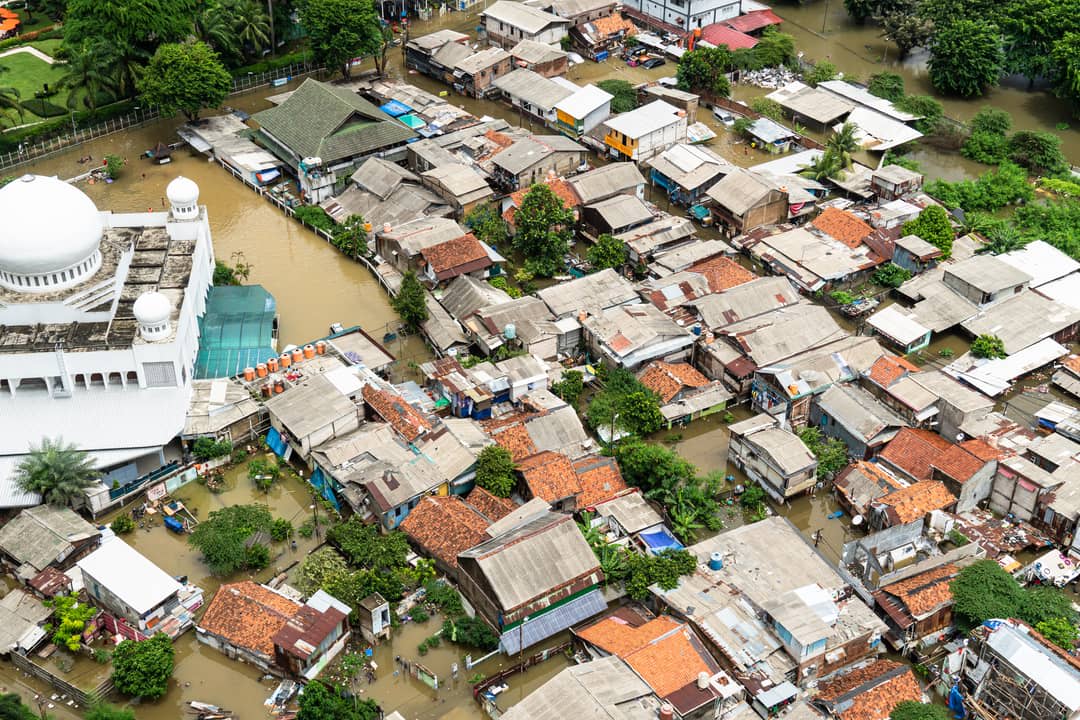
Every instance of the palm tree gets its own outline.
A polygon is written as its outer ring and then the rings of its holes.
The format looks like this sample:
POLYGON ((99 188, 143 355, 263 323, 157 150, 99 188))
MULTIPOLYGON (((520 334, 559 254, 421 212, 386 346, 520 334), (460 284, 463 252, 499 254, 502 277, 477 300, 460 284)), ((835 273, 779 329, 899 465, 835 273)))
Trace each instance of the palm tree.
POLYGON ((0 115, 6 116, 9 110, 15 110, 18 114, 21 122, 24 116, 24 109, 20 99, 20 93, 15 87, 0 87, 0 115))
POLYGON ((987 232, 987 242, 978 252, 988 252, 995 255, 1013 251, 1021 248, 1026 244, 1019 232, 1013 225, 1006 223, 999 223, 987 232))
POLYGON ((695 542, 697 531, 704 528, 704 524, 698 521, 699 509, 692 507, 684 507, 680 502, 677 507, 672 508, 668 511, 672 522, 671 531, 684 543, 689 544, 695 542))
POLYGON ((105 94, 115 94, 116 88, 114 69, 115 54, 107 43, 99 40, 84 44, 69 51, 65 74, 56 85, 68 91, 67 106, 71 109, 75 108, 81 95, 83 104, 91 109, 95 109, 98 96, 105 94))
POLYGON ((268 47, 270 43, 270 18, 260 5, 253 0, 230 0, 230 13, 232 17, 234 33, 244 48, 251 48, 253 52, 257 54, 268 47))
POLYGON ((16 467, 15 481, 18 488, 24 492, 39 494, 48 505, 67 506, 98 480, 100 474, 94 467, 94 463, 85 452, 80 451, 72 444, 64 442, 62 438, 52 439, 44 438, 38 448, 32 447, 30 452, 16 467))
POLYGON ((851 167, 852 161, 851 154, 860 147, 856 135, 856 126, 848 122, 842 125, 840 130, 832 134, 826 144, 826 149, 832 152, 839 161, 841 169, 851 167))
POLYGON ((260 4, 252 0, 209 0, 196 18, 196 27, 198 35, 224 56, 236 58, 258 53, 270 46, 270 19, 260 4))
POLYGON ((215 0, 209 0, 196 15, 196 34, 204 41, 209 44, 223 56, 234 57, 239 55, 239 42, 233 32, 233 24, 230 17, 230 11, 226 9, 222 3, 215 0))
POLYGON ((820 182, 832 177, 836 177, 841 170, 841 165, 837 157, 831 150, 828 150, 801 170, 799 174, 809 178, 815 181, 820 182))

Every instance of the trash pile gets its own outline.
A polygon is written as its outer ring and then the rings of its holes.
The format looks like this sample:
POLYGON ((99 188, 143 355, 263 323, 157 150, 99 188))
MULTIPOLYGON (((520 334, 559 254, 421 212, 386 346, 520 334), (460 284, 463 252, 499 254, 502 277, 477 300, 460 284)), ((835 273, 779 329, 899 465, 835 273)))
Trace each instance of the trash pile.
POLYGON ((785 67, 769 68, 759 70, 745 71, 740 75, 740 82, 762 88, 771 89, 778 89, 798 79, 797 74, 785 67))

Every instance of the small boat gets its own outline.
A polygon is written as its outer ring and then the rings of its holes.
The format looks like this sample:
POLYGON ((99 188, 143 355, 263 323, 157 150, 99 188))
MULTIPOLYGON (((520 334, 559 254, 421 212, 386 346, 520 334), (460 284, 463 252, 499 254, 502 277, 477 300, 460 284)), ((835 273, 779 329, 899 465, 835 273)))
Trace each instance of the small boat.
POLYGON ((689 143, 694 144, 704 143, 718 136, 713 130, 703 123, 698 122, 691 125, 687 128, 687 139, 689 143))

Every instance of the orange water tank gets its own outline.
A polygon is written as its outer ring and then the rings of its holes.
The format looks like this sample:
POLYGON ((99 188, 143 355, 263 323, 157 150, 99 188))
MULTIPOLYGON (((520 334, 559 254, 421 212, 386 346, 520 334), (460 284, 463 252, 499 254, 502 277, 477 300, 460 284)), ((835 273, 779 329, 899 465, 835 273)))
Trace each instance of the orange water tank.
POLYGON ((266 362, 269 373, 276 373, 279 368, 279 362, 277 357, 271 357, 266 362))
POLYGON ((282 368, 287 368, 291 366, 292 362, 292 358, 289 352, 284 352, 280 357, 280 363, 282 368))
POLYGON ((284 389, 285 389, 285 385, 283 381, 279 379, 275 384, 274 388, 274 392, 278 394, 283 393, 284 389))
POLYGON ((303 351, 299 348, 297 348, 292 351, 292 362, 295 364, 300 363, 304 358, 303 351))
POLYGON ((256 371, 259 378, 265 378, 268 372, 266 364, 261 363, 257 365, 256 371))
POLYGON ((255 368, 251 367, 246 367, 243 372, 243 376, 245 381, 249 382, 255 379, 255 368))
POLYGON ((323 341, 318 341, 316 344, 316 351, 319 356, 325 354, 326 348, 326 343, 323 341))
POLYGON ((269 397, 272 393, 272 387, 268 384, 264 384, 261 389, 261 394, 265 397, 269 397))
POLYGON ((314 357, 316 353, 315 347, 310 344, 303 346, 303 355, 305 359, 310 359, 314 357))

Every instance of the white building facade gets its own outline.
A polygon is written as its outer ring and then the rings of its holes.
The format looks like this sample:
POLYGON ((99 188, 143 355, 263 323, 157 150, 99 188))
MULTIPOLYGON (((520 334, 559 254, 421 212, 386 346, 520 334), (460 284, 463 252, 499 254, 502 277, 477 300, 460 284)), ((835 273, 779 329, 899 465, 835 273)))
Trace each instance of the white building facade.
POLYGON ((740 0, 626 0, 624 6, 649 16, 661 22, 688 30, 705 27, 711 24, 718 23, 739 16, 741 4, 740 0))
POLYGON ((7 431, 0 435, 0 507, 34 506, 40 499, 15 488, 12 476, 19 461, 45 438, 60 438, 89 453, 105 475, 99 495, 166 464, 163 448, 182 430, 192 388, 193 369, 199 345, 198 320, 203 313, 215 261, 205 208, 198 205, 198 186, 186 178, 177 178, 167 187, 170 211, 146 213, 101 212, 82 191, 54 177, 26 175, 0 189, 0 216, 6 220, 0 239, 0 416, 7 431))

